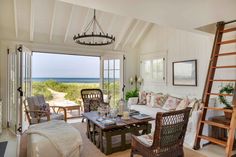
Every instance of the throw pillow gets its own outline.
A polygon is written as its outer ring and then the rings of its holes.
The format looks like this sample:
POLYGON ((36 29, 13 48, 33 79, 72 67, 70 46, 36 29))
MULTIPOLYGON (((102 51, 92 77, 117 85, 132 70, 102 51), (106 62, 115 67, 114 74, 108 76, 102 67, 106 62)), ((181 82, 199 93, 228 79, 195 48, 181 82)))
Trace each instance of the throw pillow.
POLYGON ((176 109, 178 105, 181 100, 181 99, 170 96, 169 96, 162 108, 169 111, 172 111, 176 109))
MULTIPOLYGON (((50 107, 48 103, 45 103, 40 105, 40 110, 43 111, 50 113, 50 107)), ((44 114, 43 112, 41 116, 46 116, 45 112, 44 114)))
POLYGON ((146 105, 147 101, 146 100, 146 92, 144 91, 140 91, 139 94, 139 100, 138 105, 146 105))
POLYGON ((153 93, 148 92, 150 93, 146 93, 146 105, 151 107, 151 94, 153 93))
POLYGON ((190 118, 192 116, 192 112, 195 111, 197 111, 199 107, 199 104, 197 99, 195 98, 190 102, 191 103, 187 106, 192 108, 190 112, 190 116, 189 114, 190 118))
POLYGON ((153 107, 162 107, 163 105, 163 103, 164 95, 163 95, 160 93, 152 93, 151 95, 150 106, 153 107))
POLYGON ((185 109, 189 104, 189 100, 187 96, 185 99, 181 100, 176 109, 176 110, 180 110, 185 109))

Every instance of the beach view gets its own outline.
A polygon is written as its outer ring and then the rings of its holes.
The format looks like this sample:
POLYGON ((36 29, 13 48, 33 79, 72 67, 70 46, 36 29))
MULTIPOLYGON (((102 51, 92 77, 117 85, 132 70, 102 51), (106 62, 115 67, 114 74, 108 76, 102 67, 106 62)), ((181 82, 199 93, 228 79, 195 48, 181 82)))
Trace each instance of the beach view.
POLYGON ((119 80, 117 79, 107 77, 107 76, 103 78, 104 81, 101 85, 100 70, 100 58, 98 57, 81 56, 71 55, 46 54, 42 53, 34 53, 32 63, 32 94, 36 96, 37 95, 44 95, 45 99, 50 105, 61 106, 66 106, 81 105, 81 89, 90 88, 100 88, 103 92, 106 97, 111 96, 110 104, 115 107, 117 101, 119 97, 119 80))

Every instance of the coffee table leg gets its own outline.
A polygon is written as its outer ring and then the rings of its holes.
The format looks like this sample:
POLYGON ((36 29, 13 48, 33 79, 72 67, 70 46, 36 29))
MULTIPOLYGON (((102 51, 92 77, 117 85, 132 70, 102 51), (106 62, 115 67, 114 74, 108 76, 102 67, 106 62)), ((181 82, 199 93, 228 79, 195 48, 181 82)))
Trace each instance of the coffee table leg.
POLYGON ((92 131, 93 129, 92 137, 92 141, 95 145, 96 144, 95 135, 95 130, 96 132, 95 128, 95 124, 92 124, 92 131))
POLYGON ((90 120, 87 119, 87 136, 91 141, 91 137, 90 126, 90 120))
POLYGON ((112 153, 112 140, 111 142, 112 134, 110 132, 106 132, 106 149, 105 154, 107 155, 112 153))
POLYGON ((121 134, 121 144, 122 150, 125 150, 126 140, 126 133, 125 132, 121 134))
POLYGON ((99 128, 99 142, 98 140, 99 144, 99 145, 101 152, 105 152, 103 150, 103 133, 102 129, 99 128))

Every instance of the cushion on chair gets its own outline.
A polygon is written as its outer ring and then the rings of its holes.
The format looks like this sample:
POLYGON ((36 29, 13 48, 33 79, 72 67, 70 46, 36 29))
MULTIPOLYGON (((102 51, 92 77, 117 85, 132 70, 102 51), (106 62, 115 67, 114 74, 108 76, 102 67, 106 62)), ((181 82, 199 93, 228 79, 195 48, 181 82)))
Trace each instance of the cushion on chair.
POLYGON ((39 95, 37 96, 39 104, 45 104, 46 103, 45 99, 43 95, 39 95))
MULTIPOLYGON (((29 97, 27 98, 27 102, 28 104, 29 110, 40 110, 40 105, 37 97, 35 96, 31 97, 29 97)), ((34 118, 36 118, 36 116, 34 112, 30 112, 30 116, 34 118)))
MULTIPOLYGON (((50 120, 64 120, 64 115, 61 113, 56 114, 58 113, 51 113, 50 116, 50 120)), ((40 122, 46 122, 47 121, 47 117, 45 116, 40 118, 40 122)))
POLYGON ((151 146, 153 142, 153 134, 149 134, 145 135, 137 136, 138 139, 143 143, 147 145, 151 146))

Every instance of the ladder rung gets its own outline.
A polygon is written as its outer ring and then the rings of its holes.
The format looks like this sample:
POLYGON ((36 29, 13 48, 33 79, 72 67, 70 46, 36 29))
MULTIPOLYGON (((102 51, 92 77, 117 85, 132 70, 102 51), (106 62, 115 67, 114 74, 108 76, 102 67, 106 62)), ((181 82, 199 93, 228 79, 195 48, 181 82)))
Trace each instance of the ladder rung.
POLYGON ((236 27, 232 28, 226 29, 222 31, 221 32, 221 33, 225 33, 229 32, 236 31, 236 27))
POLYGON ((225 56, 232 55, 236 55, 236 52, 228 52, 226 53, 222 53, 215 55, 215 57, 218 56, 225 56))
POLYGON ((213 81, 216 82, 236 82, 236 80, 224 80, 216 79, 214 80, 209 80, 213 82, 213 81))
POLYGON ((204 120, 206 121, 201 121, 201 123, 203 123, 214 126, 222 128, 228 129, 231 127, 228 125, 226 125, 218 123, 212 121, 204 120))
POLYGON ((217 66, 211 68, 236 68, 236 65, 232 65, 228 66, 217 66))
POLYGON ((220 45, 225 44, 236 43, 236 39, 232 39, 234 40, 228 40, 219 42, 216 44, 222 44, 220 45))
POLYGON ((207 95, 211 95, 224 96, 233 96, 233 94, 226 94, 214 93, 207 93, 207 95))
POLYGON ((198 137, 211 142, 217 144, 218 144, 225 147, 227 146, 227 142, 225 141, 220 140, 215 138, 203 135, 199 135, 198 137))
POLYGON ((204 109, 213 110, 222 111, 232 113, 233 111, 234 110, 228 109, 226 109, 218 107, 204 107, 204 109))

